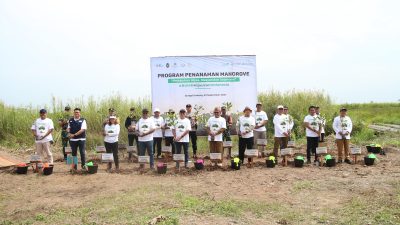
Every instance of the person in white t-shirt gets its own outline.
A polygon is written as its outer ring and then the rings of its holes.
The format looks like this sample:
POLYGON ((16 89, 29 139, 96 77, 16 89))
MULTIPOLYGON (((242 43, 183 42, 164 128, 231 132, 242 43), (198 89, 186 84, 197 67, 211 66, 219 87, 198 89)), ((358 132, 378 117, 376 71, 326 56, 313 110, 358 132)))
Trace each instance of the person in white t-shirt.
MULTIPOLYGON (((188 165, 189 155, 188 151, 189 145, 189 133, 191 130, 191 121, 187 118, 186 117, 186 113, 185 109, 181 109, 179 112, 179 118, 178 118, 176 123, 174 126, 172 131, 174 136, 175 147, 176 151, 175 154, 181 154, 182 149, 183 147, 185 158, 185 166, 187 169, 188 165)), ((176 167, 179 168, 179 162, 176 162, 176 167)))
MULTIPOLYGON (((246 149, 253 149, 254 141, 254 135, 253 131, 255 126, 256 126, 256 122, 255 118, 251 115, 252 109, 251 111, 250 107, 245 107, 244 111, 244 115, 240 116, 237 122, 238 133, 239 137, 239 157, 241 161, 242 165, 244 162, 244 154, 246 149)), ((248 162, 250 163, 252 159, 248 157, 248 162)))
POLYGON ((310 164, 311 162, 311 153, 315 153, 315 158, 314 162, 318 162, 318 156, 316 153, 316 148, 318 147, 318 143, 320 134, 320 127, 319 121, 315 113, 315 106, 310 106, 309 109, 309 115, 308 115, 304 118, 304 122, 303 124, 306 129, 307 147, 307 163, 310 164))
MULTIPOLYGON (((154 165, 153 144, 153 134, 155 130, 155 125, 153 119, 150 118, 148 114, 149 114, 149 110, 147 109, 143 109, 142 112, 142 117, 138 122, 136 126, 136 131, 138 132, 139 150, 139 156, 145 156, 147 149, 147 152, 150 157, 150 168, 154 170, 154 165)), ((142 168, 143 166, 141 163, 140 167, 142 168)))
MULTIPOLYGON (((223 149, 223 143, 222 134, 226 128, 226 123, 225 119, 220 116, 221 115, 221 111, 220 107, 215 107, 213 112, 214 116, 210 117, 206 125, 207 129, 209 145, 210 149, 210 153, 221 153, 222 155, 223 149)), ((222 163, 219 163, 218 166, 222 166, 222 163)), ((220 158, 223 159, 223 157, 220 158)))
POLYGON ((164 132, 165 142, 165 146, 172 146, 172 156, 175 152, 175 146, 173 143, 173 137, 172 128, 175 124, 177 119, 175 113, 173 109, 169 109, 167 116, 164 121, 165 121, 164 126, 164 132))
POLYGON ((152 118, 155 124, 155 130, 153 134, 153 141, 154 139, 153 148, 153 154, 155 155, 157 149, 157 158, 160 158, 161 156, 162 141, 163 137, 163 132, 162 128, 164 127, 164 121, 163 117, 160 116, 160 109, 156 108, 155 108, 154 112, 154 116, 152 118))
POLYGON ((254 145, 257 145, 257 140, 260 139, 266 139, 266 125, 268 121, 268 118, 266 112, 262 110, 262 103, 260 102, 256 104, 256 111, 254 114, 254 116, 256 121, 256 125, 253 132, 254 132, 254 145))
MULTIPOLYGON (((117 117, 115 116, 109 116, 108 121, 108 122, 104 127, 104 134, 103 132, 104 138, 104 143, 106 150, 107 153, 112 153, 113 155, 116 171, 119 172, 119 168, 118 147, 118 139, 120 131, 120 125, 118 124, 117 117)), ((109 162, 107 167, 107 171, 111 173, 112 164, 113 163, 109 162)))
POLYGON ((284 111, 284 106, 280 105, 278 106, 277 107, 277 112, 274 117, 273 119, 274 129, 274 150, 273 148, 274 153, 274 157, 278 158, 278 153, 279 149, 283 149, 287 147, 288 140, 289 134, 288 130, 289 126, 287 119, 287 116, 283 113, 284 111))
POLYGON ((353 126, 350 117, 347 116, 347 109, 345 108, 341 108, 340 111, 340 115, 335 118, 333 124, 333 128, 336 134, 336 140, 338 151, 338 163, 342 163, 343 157, 343 151, 344 149, 344 154, 345 162, 351 165, 351 161, 349 159, 349 147, 350 135, 352 131, 353 126))
POLYGON ((32 133, 35 138, 36 147, 36 151, 41 157, 43 162, 46 162, 50 164, 53 164, 53 156, 50 148, 53 141, 52 134, 51 134, 54 129, 54 125, 52 120, 48 118, 47 117, 47 112, 44 108, 39 111, 40 115, 40 118, 36 119, 32 125, 31 129, 32 133))
POLYGON ((316 114, 318 119, 319 119, 321 126, 321 130, 319 140, 319 142, 324 142, 325 133, 325 129, 324 128, 326 124, 326 120, 320 113, 320 107, 318 106, 315 107, 316 110, 316 114))
POLYGON ((283 114, 286 115, 286 119, 288 126, 288 135, 289 133, 288 141, 292 140, 291 139, 291 136, 294 125, 294 120, 292 116, 288 113, 288 106, 284 106, 283 114))

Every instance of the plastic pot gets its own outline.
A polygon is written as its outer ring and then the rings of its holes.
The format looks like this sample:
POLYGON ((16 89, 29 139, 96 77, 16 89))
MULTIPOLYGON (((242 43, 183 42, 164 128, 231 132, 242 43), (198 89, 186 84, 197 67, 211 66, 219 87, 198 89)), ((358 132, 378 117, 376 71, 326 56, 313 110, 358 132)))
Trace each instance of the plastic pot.
POLYGON ((231 163, 231 168, 236 170, 240 170, 241 162, 240 162, 236 164, 232 158, 231 163))
POLYGON ((304 160, 294 159, 294 163, 295 167, 299 167, 299 168, 303 167, 304 163, 304 160))
POLYGON ((275 166, 275 160, 268 160, 267 158, 266 162, 266 166, 269 168, 274 168, 275 166))
POLYGON ((382 150, 382 147, 378 146, 379 147, 373 146, 369 146, 367 145, 366 147, 368 152, 376 154, 380 154, 382 150))
POLYGON ((196 170, 202 170, 204 167, 204 163, 200 162, 196 162, 194 163, 196 170))
POLYGON ((17 167, 16 168, 16 173, 19 174, 27 174, 28 168, 30 166, 19 166, 17 167))
POLYGON ((365 165, 370 166, 372 166, 374 163, 375 158, 374 160, 374 158, 364 157, 364 161, 365 165))
POLYGON ((380 154, 382 150, 382 148, 380 147, 371 147, 371 152, 375 154, 380 154))
POLYGON ((54 172, 53 171, 54 166, 52 165, 47 166, 49 167, 44 167, 43 170, 43 175, 50 175, 54 172))
POLYGON ((157 165, 157 170, 158 174, 165 174, 167 171, 167 165, 168 164, 165 163, 157 165))
POLYGON ((87 166, 87 170, 89 174, 96 174, 98 169, 98 165, 97 164, 93 164, 93 166, 87 166))
POLYGON ((336 164, 336 159, 334 158, 330 159, 327 159, 326 162, 326 166, 329 167, 334 167, 336 164))

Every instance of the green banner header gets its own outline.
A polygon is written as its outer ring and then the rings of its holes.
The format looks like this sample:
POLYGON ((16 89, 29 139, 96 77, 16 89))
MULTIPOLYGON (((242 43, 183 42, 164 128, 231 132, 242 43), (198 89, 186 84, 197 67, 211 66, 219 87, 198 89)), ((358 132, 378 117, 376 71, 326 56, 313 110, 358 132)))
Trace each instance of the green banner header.
POLYGON ((212 82, 240 82, 240 78, 238 77, 229 77, 227 78, 182 78, 168 79, 168 83, 195 83, 212 82))

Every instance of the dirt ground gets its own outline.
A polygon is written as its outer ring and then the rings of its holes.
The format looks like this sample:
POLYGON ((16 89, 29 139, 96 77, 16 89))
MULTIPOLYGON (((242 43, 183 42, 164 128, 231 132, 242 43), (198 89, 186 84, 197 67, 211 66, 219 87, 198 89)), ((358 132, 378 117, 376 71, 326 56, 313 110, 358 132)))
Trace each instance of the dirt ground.
POLYGON ((10 169, 0 171, 0 224, 144 224, 158 216, 162 216, 160 224, 400 224, 400 149, 388 148, 385 155, 378 155, 379 161, 375 166, 364 166, 362 159, 355 165, 340 164, 332 168, 306 165, 302 168, 295 168, 291 165, 284 167, 280 165, 274 168, 266 168, 264 159, 256 159, 255 165, 250 168, 245 166, 236 172, 228 168, 226 160, 224 168, 214 168, 208 165, 201 171, 197 171, 193 168, 183 169, 179 172, 172 169, 174 164, 170 162, 167 174, 161 175, 147 169, 144 173, 138 172, 138 164, 122 160, 121 173, 105 173, 106 165, 101 163, 98 173, 93 175, 78 174, 72 175, 68 173, 68 166, 61 162, 56 162, 53 175, 47 176, 35 174, 30 170, 27 175, 17 175, 10 169))

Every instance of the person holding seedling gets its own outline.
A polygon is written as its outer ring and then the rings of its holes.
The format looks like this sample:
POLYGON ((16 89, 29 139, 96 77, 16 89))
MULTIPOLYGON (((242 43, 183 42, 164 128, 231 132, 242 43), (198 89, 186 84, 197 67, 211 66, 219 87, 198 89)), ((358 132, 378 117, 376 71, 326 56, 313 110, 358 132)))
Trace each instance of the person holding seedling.
POLYGON ((262 103, 260 102, 259 101, 256 105, 256 111, 254 115, 256 121, 256 125, 254 129, 254 145, 257 145, 257 140, 260 139, 266 139, 266 125, 268 121, 268 118, 266 112, 262 110, 262 103))
MULTIPOLYGON (((134 142, 135 140, 136 142, 137 149, 139 149, 138 137, 135 132, 136 125, 137 121, 137 118, 135 114, 135 108, 133 107, 130 108, 130 113, 126 119, 125 122, 125 128, 127 129, 128 133, 128 144, 129 146, 133 146, 134 142)), ((128 159, 129 162, 131 162, 132 158, 132 152, 129 152, 128 159)))
POLYGON ((161 157, 161 153, 163 134, 162 128, 164 127, 164 121, 163 117, 160 116, 160 109, 156 108, 155 108, 154 112, 154 116, 152 118, 155 124, 155 130, 153 136, 154 143, 153 146, 153 153, 155 156, 156 152, 156 148, 157 150, 157 158, 159 158, 161 157))
POLYGON ((69 136, 69 142, 71 147, 73 160, 72 165, 71 172, 73 172, 77 170, 78 159, 77 158, 77 153, 78 147, 80 152, 81 160, 81 166, 82 170, 86 169, 85 167, 85 163, 86 159, 85 156, 86 136, 87 124, 85 119, 81 117, 81 109, 79 108, 75 108, 74 110, 74 114, 73 118, 69 119, 67 131, 69 133, 68 138, 69 136))
POLYGON ((345 162, 349 164, 351 164, 351 162, 349 158, 349 147, 350 135, 352 131, 352 123, 351 119, 347 115, 347 109, 345 108, 341 108, 340 111, 340 115, 335 118, 333 122, 333 128, 336 134, 335 136, 336 138, 336 142, 338 150, 338 163, 342 163, 343 157, 343 151, 344 149, 344 154, 345 162))
MULTIPOLYGON (((149 110, 147 109, 143 109, 142 112, 142 117, 138 122, 136 128, 136 132, 138 133, 139 149, 139 156, 145 156, 146 151, 147 149, 147 152, 150 157, 150 168, 154 170, 154 165, 153 144, 153 134, 156 128, 153 119, 150 118, 148 114, 149 114, 149 110)), ((141 163, 141 167, 143 166, 141 163)))
MULTIPOLYGON (((118 123, 116 116, 110 116, 108 120, 108 124, 105 125, 103 134, 104 136, 104 143, 106 150, 107 153, 112 153, 113 155, 116 171, 119 172, 119 168, 118 147, 118 139, 120 131, 120 126, 118 123)), ((107 168, 107 172, 111 172, 112 166, 112 162, 109 162, 107 168)))
POLYGON ((277 158, 279 149, 283 149, 287 147, 288 140, 289 136, 289 131, 288 133, 289 128, 289 124, 287 119, 287 115, 284 114, 284 106, 280 105, 278 106, 277 107, 277 112, 275 115, 273 119, 274 129, 274 150, 273 148, 275 158, 277 158))
POLYGON ((319 140, 319 142, 324 142, 325 132, 324 128, 326 124, 326 120, 325 117, 323 117, 320 113, 320 108, 321 107, 317 106, 314 108, 316 109, 316 113, 317 117, 320 122, 321 126, 321 130, 319 140))
POLYGON ((47 113, 46 109, 42 109, 39 111, 40 117, 41 118, 36 119, 34 122, 31 127, 32 133, 35 139, 36 149, 37 155, 38 153, 41 157, 43 162, 51 164, 53 164, 53 156, 51 150, 51 145, 53 141, 52 133, 54 129, 54 125, 52 120, 48 118, 47 117, 47 113))
MULTIPOLYGON (((185 158, 185 168, 189 167, 188 166, 189 154, 188 155, 189 141, 189 133, 191 130, 192 125, 189 119, 187 118, 186 117, 186 113, 185 109, 181 109, 179 112, 179 116, 176 123, 173 127, 172 130, 174 138, 174 142, 176 151, 175 153, 180 155, 183 147, 185 158)), ((176 162, 176 168, 179 168, 179 162, 176 162)))
POLYGON ((304 119, 303 124, 306 129, 307 147, 307 163, 310 164, 311 162, 311 153, 315 153, 315 158, 314 163, 318 163, 318 156, 316 153, 316 148, 318 147, 318 143, 321 129, 321 126, 315 112, 315 106, 310 106, 309 109, 309 115, 307 115, 304 119))
MULTIPOLYGON (((293 118, 288 112, 288 106, 285 105, 283 111, 283 113, 286 117, 286 122, 288 125, 288 132, 289 136, 287 140, 287 142, 291 140, 291 138, 292 130, 294 126, 294 122, 293 118)), ((286 144, 287 146, 287 143, 286 144)))
POLYGON ((197 123, 197 119, 194 113, 192 113, 192 108, 191 104, 187 104, 186 107, 186 117, 188 118, 191 123, 191 130, 189 131, 189 135, 192 143, 193 157, 193 158, 197 158, 197 123))
MULTIPOLYGON (((252 111, 249 107, 245 107, 244 112, 243 110, 244 115, 240 116, 237 123, 238 128, 239 142, 239 158, 241 161, 243 165, 244 161, 244 154, 246 149, 252 149, 254 144, 254 135, 253 131, 256 126, 256 122, 255 118, 251 115, 252 111)), ((248 158, 248 162, 251 163, 252 158, 248 158)))
POLYGON ((226 106, 222 106, 221 109, 221 117, 223 117, 225 119, 226 123, 226 128, 223 134, 223 141, 231 141, 231 137, 230 130, 232 128, 233 120, 231 115, 227 114, 226 106))
POLYGON ((175 113, 173 109, 169 109, 167 116, 165 119, 165 123, 164 127, 165 131, 164 133, 165 139, 165 145, 168 146, 172 146, 172 154, 176 153, 175 152, 175 146, 173 143, 173 138, 172 128, 176 123, 176 118, 177 120, 175 113))
MULTIPOLYGON (((221 111, 220 107, 215 107, 213 112, 214 116, 210 117, 206 125, 208 136, 209 145, 210 149, 210 153, 221 153, 222 155, 223 147, 222 134, 226 128, 226 123, 225 119, 220 116, 221 115, 221 111)), ((222 160, 220 164, 219 162, 217 165, 221 167, 222 166, 222 160)), ((220 159, 223 160, 223 157, 220 159)))
POLYGON ((58 120, 58 123, 61 128, 61 129, 62 149, 64 157, 64 161, 67 161, 67 154, 65 153, 65 149, 68 145, 68 131, 67 133, 68 123, 69 119, 73 117, 71 116, 70 111, 70 106, 67 105, 64 109, 64 112, 63 117, 58 120))

